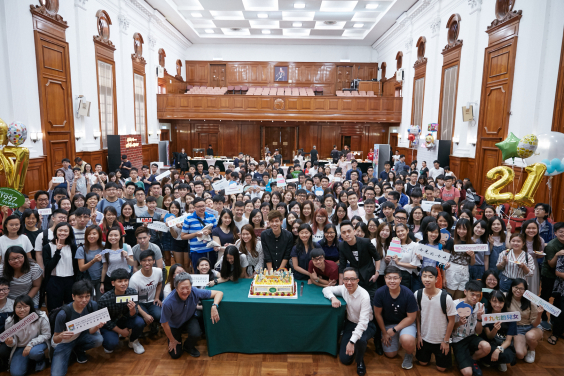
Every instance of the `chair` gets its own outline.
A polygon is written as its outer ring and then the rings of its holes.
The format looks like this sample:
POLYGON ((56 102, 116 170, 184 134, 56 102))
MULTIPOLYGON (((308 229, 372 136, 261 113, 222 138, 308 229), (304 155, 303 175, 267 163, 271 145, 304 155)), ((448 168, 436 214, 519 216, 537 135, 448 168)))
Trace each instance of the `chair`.
POLYGON ((339 91, 336 91, 336 96, 343 96, 343 92, 341 90, 337 90, 339 91))
POLYGON ((359 96, 359 92, 357 91, 352 91, 351 94, 353 96, 359 96))
POLYGON ((235 86, 234 89, 234 93, 236 92, 240 92, 238 93, 241 94, 241 86, 235 86))
POLYGON ((245 92, 249 90, 248 86, 243 86, 241 87, 242 93, 244 91, 245 92))
POLYGON ((345 91, 343 92, 344 96, 351 96, 351 92, 349 91, 345 91))
POLYGON ((360 91, 359 94, 359 96, 367 96, 367 95, 366 91, 360 91))
POLYGON ((228 86, 227 88, 228 92, 234 93, 233 90, 234 90, 234 86, 228 86))
POLYGON ((374 91, 368 91, 367 94, 369 96, 375 96, 374 93, 374 91))

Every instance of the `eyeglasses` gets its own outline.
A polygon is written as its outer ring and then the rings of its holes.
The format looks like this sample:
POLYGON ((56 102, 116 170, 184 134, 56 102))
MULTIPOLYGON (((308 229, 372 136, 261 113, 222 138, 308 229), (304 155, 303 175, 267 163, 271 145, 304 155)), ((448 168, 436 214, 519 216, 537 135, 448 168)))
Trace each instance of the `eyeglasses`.
POLYGON ((359 279, 357 278, 343 278, 343 280, 345 283, 348 282, 353 282, 359 279))
POLYGON ((525 291, 525 288, 519 287, 514 287, 512 288, 516 291, 520 291, 521 292, 525 291))
POLYGON ((401 279, 400 277, 385 277, 385 280, 390 281, 397 281, 401 279))
POLYGON ((398 220, 407 220, 407 217, 400 216, 402 217, 395 216, 395 219, 398 220))
POLYGON ((6 293, 10 291, 10 289, 8 288, 2 288, 1 290, 0 288, 0 293, 6 293))
POLYGON ((328 232, 324 235, 336 235, 336 233, 334 232, 328 232))
POLYGON ((11 262, 14 262, 23 260, 25 258, 22 256, 18 256, 20 257, 11 258, 7 261, 11 262))
POLYGON ((205 208, 205 205, 198 205, 194 207, 197 209, 205 208))

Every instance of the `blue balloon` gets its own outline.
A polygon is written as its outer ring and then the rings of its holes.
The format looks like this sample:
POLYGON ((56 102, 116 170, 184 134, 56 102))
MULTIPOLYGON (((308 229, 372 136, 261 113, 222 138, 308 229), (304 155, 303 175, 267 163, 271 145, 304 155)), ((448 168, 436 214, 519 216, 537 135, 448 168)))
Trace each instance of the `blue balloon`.
POLYGON ((540 162, 548 166, 551 164, 549 160, 548 159, 544 159, 540 162))
POLYGON ((547 169, 545 174, 548 175, 553 174, 551 173, 555 172, 555 169, 551 166, 547 166, 547 169))
POLYGON ((555 158, 551 160, 551 166, 558 170, 562 167, 562 163, 560 159, 556 158, 555 158))

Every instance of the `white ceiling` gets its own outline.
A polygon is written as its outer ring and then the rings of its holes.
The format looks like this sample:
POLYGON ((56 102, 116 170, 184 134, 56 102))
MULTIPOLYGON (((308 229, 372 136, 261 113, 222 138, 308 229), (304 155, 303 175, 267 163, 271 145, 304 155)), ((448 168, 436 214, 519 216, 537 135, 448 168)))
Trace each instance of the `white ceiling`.
POLYGON ((193 44, 214 43, 325 44, 371 45, 387 30, 392 26, 397 18, 418 0, 145 0, 166 17, 168 21, 187 37, 193 44))

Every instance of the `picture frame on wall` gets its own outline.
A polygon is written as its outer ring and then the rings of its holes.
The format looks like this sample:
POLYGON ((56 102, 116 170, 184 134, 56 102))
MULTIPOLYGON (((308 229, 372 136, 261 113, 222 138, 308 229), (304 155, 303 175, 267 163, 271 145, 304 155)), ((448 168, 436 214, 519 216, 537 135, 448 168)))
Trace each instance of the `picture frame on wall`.
POLYGON ((281 82, 287 82, 288 80, 288 67, 286 66, 275 66, 274 75, 275 73, 274 81, 281 82))

